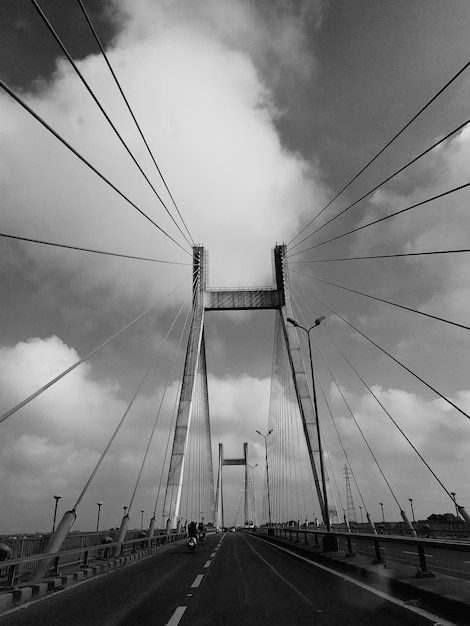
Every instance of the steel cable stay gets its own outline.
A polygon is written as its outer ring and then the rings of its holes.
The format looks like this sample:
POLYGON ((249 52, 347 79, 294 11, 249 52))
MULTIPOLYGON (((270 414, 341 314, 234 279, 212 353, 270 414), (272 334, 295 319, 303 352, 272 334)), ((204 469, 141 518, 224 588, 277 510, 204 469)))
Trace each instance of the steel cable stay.
MULTIPOLYGON (((72 510, 75 511, 85 495, 97 472, 112 445, 122 426, 134 404, 136 399, 139 394, 153 367, 157 358, 160 354, 181 311, 182 307, 181 307, 174 319, 166 336, 162 343, 158 347, 153 357, 144 374, 141 378, 124 412, 122 417, 114 431, 103 452, 78 498, 72 510)), ((133 501, 135 493, 135 491, 131 499, 131 503, 127 509, 126 515, 129 516, 130 512, 130 507, 133 501)))
POLYGON ((311 233, 296 244, 290 248, 292 250, 327 226, 339 217, 351 209, 385 184, 401 173, 424 156, 442 144, 470 123, 470 119, 467 120, 415 157, 410 161, 375 186, 324 223, 311 233))
POLYGON ((393 361, 417 380, 442 399, 467 418, 470 419, 470 416, 461 408, 418 375, 378 344, 332 308, 312 292, 304 287, 296 281, 294 281, 299 287, 305 291, 332 313, 348 325, 365 339, 393 361))
POLYGON ((437 316, 397 303, 350 288, 313 276, 302 273, 295 270, 290 270, 294 273, 327 285, 346 291, 380 302, 408 311, 454 326, 467 330, 470 330, 470 326, 462 324, 437 316))
MULTIPOLYGON (((366 504, 352 467, 352 465, 340 434, 324 389, 319 376, 318 378, 318 383, 329 414, 342 449, 346 461, 351 472, 352 477, 366 514, 367 519, 371 525, 372 529, 376 531, 372 521, 366 504)), ((294 298, 294 304, 300 316, 304 321, 306 323, 305 317, 301 308, 294 298)), ((302 303, 313 316, 313 314, 310 308, 301 295, 297 293, 297 295, 302 303)), ((317 348, 318 348, 317 342, 316 344, 317 348)), ((340 503, 341 501, 341 495, 340 497, 340 503)))
POLYGON ((347 409, 368 449, 391 494, 401 512, 403 508, 400 504, 397 497, 394 492, 389 481, 368 441, 355 416, 341 388, 324 358, 323 361, 329 372, 337 390, 340 394, 347 409))
POLYGON ((0 87, 5 91, 21 106, 45 128, 54 136, 104 182, 154 226, 163 234, 168 238, 187 254, 192 254, 179 243, 131 200, 93 165, 56 131, 1 79, 0 80, 0 87))
MULTIPOLYGON (((342 391, 331 371, 325 361, 325 363, 327 368, 331 375, 336 387, 342 398, 358 430, 372 457, 384 480, 388 488, 400 511, 403 511, 387 477, 380 464, 373 450, 363 432, 342 391)), ((301 296, 297 293, 297 295, 301 300, 301 296)))
MULTIPOLYGON (((282 410, 282 389, 280 377, 280 373, 274 370, 274 361, 275 357, 273 354, 273 371, 271 380, 270 403, 269 409, 268 430, 272 430, 271 444, 271 450, 273 450, 273 457, 271 461, 271 478, 270 482, 272 495, 272 501, 271 506, 273 519, 280 519, 283 512, 283 503, 285 500, 285 485, 287 482, 287 473, 283 465, 284 461, 283 450, 286 441, 284 416, 282 410)), ((263 519, 267 519, 266 515, 263 519)))
POLYGON ((155 304, 150 307, 116 333, 90 352, 85 356, 77 361, 68 368, 52 379, 25 399, 0 416, 0 424, 37 397, 64 377, 90 358, 100 350, 123 333, 126 330, 132 326, 138 321, 163 302, 180 288, 183 283, 182 283, 167 294, 155 304))
MULTIPOLYGON (((347 357, 334 340, 328 333, 325 333, 340 354, 361 381, 370 394, 376 401, 398 430, 416 454, 449 497, 454 501, 450 491, 445 486, 416 447, 409 438, 396 421, 377 396, 371 388, 359 373, 357 369, 347 357)), ((322 353, 322 357, 326 366, 326 361, 322 353)))
POLYGON ((320 378, 318 382, 322 396, 326 405, 337 436, 344 455, 345 460, 348 466, 352 476, 360 499, 367 515, 369 512, 363 496, 362 492, 360 488, 354 472, 352 468, 353 466, 350 461, 347 451, 333 415, 330 405, 328 401, 322 384, 320 378))
MULTIPOLYGON (((163 478, 164 473, 168 456, 169 449, 171 442, 171 433, 173 432, 177 414, 178 402, 181 390, 182 380, 180 380, 178 386, 175 398, 172 414, 172 419, 168 433, 167 441, 165 449, 165 453, 162 462, 159 482, 156 495, 155 503, 153 511, 153 515, 156 516, 156 512, 157 510, 160 497, 163 478)), ((162 527, 165 527, 164 514, 162 509, 162 527)))
POLYGON ((129 255, 107 251, 92 249, 53 242, 30 238, 0 232, 0 237, 32 243, 34 243, 78 251, 111 256, 121 258, 166 264, 190 266, 190 263, 177 262, 152 258, 129 255))
POLYGON ((30 0, 36 10, 55 40, 58 44, 81 81, 119 140, 146 181, 149 186, 187 243, 191 247, 192 245, 176 221, 140 165, 107 113, 106 112, 95 94, 72 58, 66 47, 58 35, 50 22, 36 0, 30 0))
POLYGON ((380 156, 420 115, 459 77, 470 65, 470 60, 455 74, 452 77, 403 127, 399 130, 373 158, 369 160, 363 168, 337 193, 296 235, 288 242, 288 246, 308 228, 333 202, 380 156))
POLYGON ((111 74, 133 120, 138 131, 149 154, 162 181, 173 204, 188 234, 193 246, 195 245, 193 238, 183 218, 171 192, 144 135, 132 109, 112 66, 102 44, 87 12, 83 4, 82 0, 77 0, 80 7, 88 24, 98 46, 111 74))
POLYGON ((315 259, 296 261, 290 261, 288 265, 296 264, 319 263, 344 261, 367 260, 407 257, 428 256, 434 255, 449 254, 466 253, 470 252, 470 249, 463 248, 465 249, 455 249, 443 250, 427 251, 408 253, 387 254, 377 255, 371 255, 359 257, 347 257, 327 259, 315 259))
MULTIPOLYGON (((169 383, 169 379, 172 373, 175 360, 174 360, 167 379, 158 410, 157 410, 154 421, 140 468, 134 488, 127 510, 127 514, 130 515, 131 510, 140 481, 154 435, 167 389, 169 383)), ((156 359, 165 345, 180 315, 188 300, 189 293, 184 299, 164 339, 158 349, 150 366, 149 371, 153 366, 156 359)), ((180 336, 180 342, 184 330, 184 326, 180 336)))
MULTIPOLYGON (((182 341, 184 335, 186 331, 190 313, 190 310, 188 310, 184 324, 172 364, 168 374, 161 400, 157 411, 154 426, 154 430, 160 414, 168 389, 178 356, 180 354, 182 341)), ((155 518, 158 504, 162 480, 164 472, 165 463, 170 440, 170 435, 167 440, 166 450, 162 464, 159 483, 157 491, 155 503, 153 511, 153 518, 155 518)), ((175 405, 173 411, 173 416, 172 425, 175 418, 177 404, 179 395, 180 383, 175 397, 175 405)), ((169 433, 171 434, 172 428, 170 427, 169 433)), ((153 430, 151 435, 153 438, 153 430)), ((146 452, 147 455, 148 450, 146 452)))
POLYGON ((296 252, 288 256, 288 258, 301 254, 309 250, 315 249, 321 246, 332 242, 349 235, 392 218, 436 200, 440 199, 467 188, 470 186, 470 182, 468 182, 436 195, 414 204, 410 206, 373 221, 326 240, 320 242, 301 251, 296 252))
POLYGON ((302 460, 300 456, 300 451, 299 420, 294 418, 292 405, 289 398, 288 404, 289 412, 288 411, 289 421, 292 425, 292 439, 294 474, 297 502, 297 518, 300 524, 301 511, 300 500, 303 497, 304 515, 307 508, 305 501, 304 478, 302 468, 302 460), (300 486, 302 490, 299 494, 299 486, 300 486))
MULTIPOLYGON (((343 508, 341 494, 337 484, 335 472, 333 470, 330 456, 328 453, 326 457, 330 467, 331 473, 338 497, 340 502, 341 508, 343 508)), ((305 326, 308 327, 309 325, 301 308, 293 296, 293 303, 298 313, 300 319, 302 319, 305 326)), ((316 377, 316 381, 319 385, 322 392, 323 397, 331 418, 334 421, 330 406, 327 399, 322 386, 319 377, 316 377)), ((310 308, 300 294, 296 293, 300 300, 312 316, 314 315, 310 308)), ((320 433, 324 441, 325 439, 325 433, 320 424, 320 433)), ((305 336, 302 335, 304 348, 306 343, 305 336)), ((329 449, 325 441, 325 446, 322 450, 327 450, 329 449)), ((345 452, 345 457, 349 464, 349 461, 345 452)), ((333 503, 337 512, 336 502, 333 503)), ((318 347, 317 342, 314 342, 314 344, 318 347)), ((360 492, 356 482, 359 493, 360 492)))

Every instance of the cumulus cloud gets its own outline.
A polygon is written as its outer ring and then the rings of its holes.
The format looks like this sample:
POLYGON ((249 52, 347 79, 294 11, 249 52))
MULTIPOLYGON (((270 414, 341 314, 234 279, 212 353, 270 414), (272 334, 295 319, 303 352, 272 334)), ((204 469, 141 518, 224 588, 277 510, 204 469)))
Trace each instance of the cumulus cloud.
MULTIPOLYGON (((273 123, 277 114, 271 90, 259 74, 248 49, 240 49, 219 30, 227 22, 226 11, 235 15, 235 22, 243 31, 255 29, 250 19, 254 9, 243 3, 223 2, 210 22, 206 20, 213 3, 198 3, 198 10, 180 2, 174 7, 162 2, 117 6, 121 17, 125 6, 127 14, 108 54, 194 238, 203 242, 211 253, 211 280, 215 286, 270 282, 270 248, 298 226, 301 216, 315 197, 321 198, 324 190, 315 182, 316 170, 299 156, 284 150, 273 123)), ((16 233, 84 246, 181 261, 192 261, 92 173, 13 102, 2 96, 2 107, 6 113, 2 134, 1 174, 6 196, 5 229, 16 233)), ((179 242, 183 240, 67 62, 59 60, 54 78, 37 93, 23 95, 30 105, 120 189, 179 242)), ((146 296, 168 288, 168 272, 163 268, 68 253, 46 250, 28 244, 22 252, 42 266, 71 276, 82 289, 112 284, 115 294, 146 296)), ((119 100, 103 59, 91 54, 78 65, 170 209, 174 210, 124 107, 119 100)), ((282 49, 292 42, 291 65, 302 66, 298 43, 299 28, 291 20, 283 27, 282 49)), ((257 41, 259 51, 276 40, 270 36, 257 41)), ((263 30, 259 21, 255 28, 263 30)))
MULTIPOLYGON (((0 450, 2 458, 1 477, 5 487, 2 492, 3 532, 18 531, 48 530, 52 494, 63 494, 61 505, 71 508, 80 493, 131 399, 124 401, 119 397, 120 386, 115 382, 96 381, 92 366, 84 364, 3 423, 0 450)), ((97 475, 88 495, 78 509, 77 526, 92 527, 96 500, 106 500, 102 523, 117 526, 123 504, 129 501, 142 461, 146 444, 163 395, 163 387, 140 395, 97 475)), ((242 441, 249 441, 252 464, 262 451, 254 446, 255 428, 262 428, 266 418, 269 399, 269 379, 260 380, 246 375, 221 379, 211 375, 209 381, 213 442, 213 457, 216 462, 218 441, 223 443, 227 456, 242 456, 242 441)), ((0 350, 0 371, 1 411, 6 410, 79 358, 78 354, 55 336, 42 340, 37 338, 0 350)), ((167 465, 162 468, 168 439, 173 440, 169 428, 180 382, 174 381, 168 389, 157 423, 157 427, 139 493, 145 509, 150 512, 156 497, 156 488, 163 470, 163 486, 166 482, 167 465)), ((238 488, 243 481, 243 472, 227 477, 227 489, 233 484, 238 488)))

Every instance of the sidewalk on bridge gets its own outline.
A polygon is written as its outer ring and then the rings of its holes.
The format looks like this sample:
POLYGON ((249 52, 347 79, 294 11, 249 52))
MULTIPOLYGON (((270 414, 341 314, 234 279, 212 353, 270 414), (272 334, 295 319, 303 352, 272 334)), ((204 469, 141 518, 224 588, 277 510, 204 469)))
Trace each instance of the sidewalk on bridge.
POLYGON ((434 576, 420 575, 416 566, 384 561, 380 563, 373 563, 370 557, 360 555, 352 556, 346 555, 343 549, 337 552, 321 552, 321 547, 275 536, 268 536, 263 533, 257 535, 264 539, 276 544, 284 546, 321 564, 343 572, 349 576, 411 604, 436 613, 440 616, 464 625, 470 624, 470 582, 462 579, 438 573, 434 576))

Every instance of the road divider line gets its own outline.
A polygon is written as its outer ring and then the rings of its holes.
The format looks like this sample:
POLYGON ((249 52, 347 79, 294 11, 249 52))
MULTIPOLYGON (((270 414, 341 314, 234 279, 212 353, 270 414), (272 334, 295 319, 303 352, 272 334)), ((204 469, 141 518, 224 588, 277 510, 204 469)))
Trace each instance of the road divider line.
MULTIPOLYGON (((408 554, 418 556, 418 554, 417 552, 407 551, 403 550, 402 552, 406 554, 408 554)), ((426 554, 425 553, 425 557, 428 558, 434 558, 434 555, 426 554)))
POLYGON ((178 607, 177 607, 169 622, 167 622, 166 626, 177 626, 179 623, 187 607, 188 606, 180 606, 178 607))
POLYGON ((204 564, 204 568, 208 568, 211 564, 211 560, 209 560, 204 564))
POLYGON ((199 587, 202 581, 203 577, 203 575, 197 575, 194 581, 191 586, 191 588, 195 588, 199 587))

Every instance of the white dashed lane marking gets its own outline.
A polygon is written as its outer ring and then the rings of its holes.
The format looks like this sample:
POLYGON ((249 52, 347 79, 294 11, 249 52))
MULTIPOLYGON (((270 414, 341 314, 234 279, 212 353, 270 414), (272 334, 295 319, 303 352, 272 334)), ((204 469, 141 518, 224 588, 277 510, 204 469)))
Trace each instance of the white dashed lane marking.
POLYGON ((199 587, 202 581, 203 577, 203 575, 197 575, 194 581, 191 586, 191 588, 195 588, 199 587))
POLYGON ((207 561, 206 562, 204 566, 204 568, 208 568, 211 564, 211 561, 209 560, 207 561))
POLYGON ((174 613, 168 623, 167 621, 167 626, 177 626, 179 623, 187 607, 185 606, 181 606, 176 608, 174 613))

